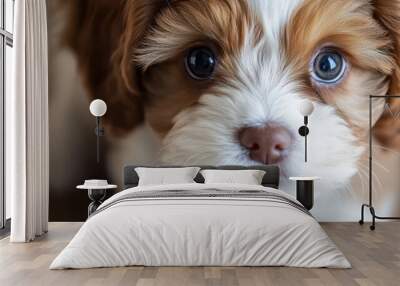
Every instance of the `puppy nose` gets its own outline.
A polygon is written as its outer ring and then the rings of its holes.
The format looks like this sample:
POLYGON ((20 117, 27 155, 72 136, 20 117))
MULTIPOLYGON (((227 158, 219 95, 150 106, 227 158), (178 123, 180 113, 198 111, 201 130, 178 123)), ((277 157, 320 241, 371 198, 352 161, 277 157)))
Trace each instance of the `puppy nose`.
POLYGON ((270 124, 262 127, 250 127, 244 128, 239 131, 239 140, 241 145, 249 150, 250 156, 251 159, 266 164, 274 164, 283 160, 287 154, 289 146, 292 142, 292 138, 288 130, 281 126, 274 124, 270 124))

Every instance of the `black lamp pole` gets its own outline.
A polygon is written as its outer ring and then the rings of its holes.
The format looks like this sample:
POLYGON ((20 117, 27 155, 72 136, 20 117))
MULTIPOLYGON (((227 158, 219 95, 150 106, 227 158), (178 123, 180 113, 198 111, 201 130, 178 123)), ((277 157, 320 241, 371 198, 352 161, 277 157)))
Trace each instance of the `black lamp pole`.
POLYGON ((101 127, 101 123, 100 118, 98 115, 96 118, 96 124, 95 133, 97 137, 97 163, 101 162, 100 161, 100 137, 103 136, 104 136, 104 128, 101 127))
POLYGON ((308 116, 304 116, 304 125, 300 127, 298 131, 301 136, 305 137, 305 161, 306 163, 308 158, 307 147, 307 137, 310 131, 309 132, 308 123, 308 116))

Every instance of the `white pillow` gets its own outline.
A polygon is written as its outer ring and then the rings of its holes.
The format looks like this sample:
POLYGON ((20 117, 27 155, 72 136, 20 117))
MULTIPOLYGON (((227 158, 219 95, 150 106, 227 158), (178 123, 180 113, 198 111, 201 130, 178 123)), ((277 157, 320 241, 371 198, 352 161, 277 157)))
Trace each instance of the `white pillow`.
POLYGON ((266 172, 261 170, 223 170, 205 169, 200 172, 204 178, 206 184, 215 183, 223 183, 238 184, 257 185, 262 185, 262 180, 266 172))
POLYGON ((199 167, 193 167, 171 168, 156 168, 137 167, 135 170, 139 177, 139 181, 138 186, 154 185, 175 184, 195 183, 194 180, 200 169, 199 167))

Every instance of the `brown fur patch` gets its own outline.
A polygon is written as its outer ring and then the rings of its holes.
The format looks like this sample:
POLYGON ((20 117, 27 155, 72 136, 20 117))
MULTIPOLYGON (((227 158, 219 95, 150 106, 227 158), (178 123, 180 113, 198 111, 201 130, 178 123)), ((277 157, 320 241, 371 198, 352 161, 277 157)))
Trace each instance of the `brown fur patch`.
POLYGON ((285 44, 288 57, 288 63, 296 67, 298 72, 303 73, 308 72, 308 68, 310 60, 317 49, 324 45, 337 47, 340 50, 348 57, 353 65, 365 70, 372 69, 389 75, 393 70, 393 61, 387 52, 391 47, 391 40, 386 36, 386 32, 372 17, 373 8, 368 1, 360 0, 353 1, 341 0, 329 1, 331 0, 307 0, 299 8, 292 18, 286 29, 286 35, 285 44))
POLYGON ((213 47, 218 55, 218 73, 215 78, 223 81, 225 76, 235 75, 234 64, 229 60, 239 53, 249 29, 253 28, 254 43, 260 40, 263 31, 248 8, 246 0, 172 1, 168 8, 163 0, 116 0, 112 1, 100 0, 69 0, 71 12, 67 34, 67 42, 77 55, 81 73, 90 97, 104 99, 108 105, 108 111, 105 117, 106 123, 116 134, 125 134, 141 123, 145 114, 152 127, 163 136, 172 126, 173 117, 186 108, 196 103, 199 97, 212 85, 212 81, 206 82, 197 82, 188 77, 184 68, 185 51, 192 46, 201 44, 213 47))
POLYGON ((221 53, 232 56, 237 55, 244 42, 250 27, 254 27, 255 41, 261 38, 262 30, 261 26, 255 21, 254 16, 249 9, 246 0, 239 0, 235 1, 225 0, 210 0, 208 1, 177 1, 171 9, 167 9, 156 19, 154 27, 136 54, 137 62, 145 68, 145 69, 153 64, 167 60, 185 51, 187 47, 199 43, 211 43, 217 47, 221 57, 225 55, 221 53))
POLYGON ((180 55, 170 60, 153 66, 148 69, 143 77, 143 87, 145 91, 145 105, 146 119, 150 125, 158 134, 162 136, 166 135, 173 126, 172 120, 178 113, 192 105, 196 105, 200 96, 207 90, 211 83, 202 81, 197 82, 190 79, 186 73, 182 57, 184 57, 180 55))
POLYGON ((221 83, 236 76, 234 59, 237 58, 247 38, 249 30, 253 28, 252 38, 255 43, 260 40, 263 30, 247 6, 246 1, 211 0, 209 1, 176 1, 170 9, 165 9, 156 20, 151 33, 149 33, 136 54, 136 61, 138 65, 143 67, 142 81, 146 97, 145 104, 146 119, 155 130, 161 135, 165 135, 173 127, 173 118, 180 112, 189 107, 196 105, 200 96, 205 93, 210 92, 215 82, 221 83), (196 81, 187 74, 184 63, 187 50, 195 46, 206 46, 212 49, 217 56, 217 67, 213 79, 202 81, 196 81))
POLYGON ((141 40, 155 14, 160 8, 162 1, 156 0, 137 0, 133 1, 117 0, 110 1, 106 0, 68 0, 69 17, 66 29, 66 44, 73 50, 77 57, 79 70, 90 99, 99 98, 105 100, 108 106, 108 110, 105 116, 105 124, 115 135, 124 135, 143 121, 143 111, 141 99, 138 95, 140 93, 136 85, 137 81, 135 72, 132 68, 130 56, 132 51, 141 40))
POLYGON ((143 119, 143 113, 141 109, 140 99, 136 97, 123 85, 120 74, 114 70, 112 59, 113 54, 118 47, 120 37, 123 32, 123 25, 121 16, 124 8, 123 1, 105 1, 89 0, 87 1, 69 0, 70 6, 71 16, 68 23, 67 36, 67 43, 73 50, 77 56, 79 69, 85 86, 91 99, 99 98, 105 100, 108 106, 108 110, 105 116, 105 122, 111 129, 114 133, 119 134, 131 129, 143 119))
MULTIPOLYGON (((386 30, 374 18, 374 8, 369 1, 363 0, 348 1, 344 0, 307 0, 298 9, 287 26, 285 42, 288 63, 293 66, 298 77, 303 79, 306 93, 315 100, 320 100, 335 107, 337 111, 348 123, 356 137, 363 140, 368 129, 368 94, 386 93, 388 86, 388 81, 395 68, 395 62, 392 56, 393 43, 386 30), (324 85, 313 83, 309 74, 311 60, 321 47, 333 47, 344 55, 348 63, 348 69, 344 79, 337 85, 324 85)), ((373 111, 375 120, 382 113, 380 108, 373 111)))
MULTIPOLYGON (((376 18, 389 32, 389 34, 394 44, 392 52, 396 61, 395 69, 391 77, 391 82, 388 94, 391 95, 400 95, 400 0, 374 0, 373 4, 375 7, 375 12, 374 14, 376 18)), ((394 119, 392 115, 389 111, 386 111, 378 122, 374 129, 375 134, 378 140, 387 147, 400 150, 400 118, 394 119)), ((389 102, 393 113, 400 114, 400 99, 391 99, 389 102)))

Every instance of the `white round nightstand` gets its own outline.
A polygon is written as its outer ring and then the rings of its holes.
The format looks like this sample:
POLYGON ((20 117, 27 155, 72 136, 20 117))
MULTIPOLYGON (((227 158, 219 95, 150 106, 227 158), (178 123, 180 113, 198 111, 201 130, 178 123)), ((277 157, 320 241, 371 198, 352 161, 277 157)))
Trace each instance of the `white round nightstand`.
POLYGON ((320 179, 319 177, 290 177, 289 180, 296 181, 296 197, 298 201, 302 203, 304 207, 308 210, 312 210, 314 203, 314 181, 320 179))
POLYGON ((79 185, 75 188, 82 190, 87 190, 88 192, 88 197, 90 198, 91 202, 88 207, 88 217, 100 206, 106 196, 107 191, 112 189, 116 189, 117 185, 110 184, 104 185, 97 185, 99 186, 93 185, 86 184, 82 185, 79 185))

